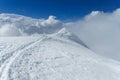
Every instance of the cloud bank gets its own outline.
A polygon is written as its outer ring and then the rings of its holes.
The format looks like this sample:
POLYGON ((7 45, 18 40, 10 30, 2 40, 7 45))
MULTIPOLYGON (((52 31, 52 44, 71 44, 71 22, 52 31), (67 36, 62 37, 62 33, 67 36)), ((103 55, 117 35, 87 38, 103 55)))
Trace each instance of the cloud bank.
POLYGON ((19 15, 11 14, 0 14, 0 36, 23 36, 37 34, 44 34, 42 33, 50 34, 56 32, 60 29, 61 29, 63 24, 62 23, 62 22, 54 18, 57 18, 54 16, 49 16, 49 18, 47 19, 34 19, 32 18, 19 15))
POLYGON ((74 22, 70 22, 66 24, 66 25, 70 31, 71 31, 78 36, 79 36, 80 39, 90 48, 95 52, 105 56, 110 57, 114 59, 120 60, 120 9, 118 9, 110 13, 105 13, 101 11, 94 11, 88 15, 84 17, 84 19, 74 22))

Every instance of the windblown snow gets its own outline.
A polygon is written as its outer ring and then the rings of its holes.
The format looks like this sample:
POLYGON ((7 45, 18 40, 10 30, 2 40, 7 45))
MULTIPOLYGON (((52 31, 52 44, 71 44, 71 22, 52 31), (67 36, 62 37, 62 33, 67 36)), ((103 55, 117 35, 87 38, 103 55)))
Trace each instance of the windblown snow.
POLYGON ((0 66, 0 80, 120 80, 120 63, 110 58, 107 58, 99 55, 93 51, 78 37, 74 34, 63 27, 64 25, 61 21, 57 20, 56 20, 54 16, 50 16, 47 20, 43 19, 37 20, 39 19, 33 19, 28 17, 12 14, 0 14, 0 66), (31 35, 32 36, 27 36, 27 35, 31 35), (14 36, 15 37, 10 37, 10 36, 14 36))

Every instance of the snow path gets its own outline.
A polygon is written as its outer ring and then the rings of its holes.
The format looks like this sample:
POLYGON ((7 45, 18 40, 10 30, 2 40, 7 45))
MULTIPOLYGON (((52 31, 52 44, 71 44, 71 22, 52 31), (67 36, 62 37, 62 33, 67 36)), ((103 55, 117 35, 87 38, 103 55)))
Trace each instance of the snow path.
POLYGON ((32 42, 25 45, 10 53, 12 55, 8 57, 10 58, 9 59, 5 61, 2 65, 0 69, 0 80, 9 80, 6 78, 9 78, 5 76, 7 75, 8 77, 9 73, 9 71, 8 73, 10 65, 14 62, 15 59, 21 55, 20 53, 26 49, 31 47, 33 45, 40 41, 44 40, 46 38, 41 38, 43 39, 39 39, 37 40, 32 42))
POLYGON ((106 63, 106 59, 104 60, 102 60, 103 58, 95 55, 90 51, 84 47, 80 45, 79 47, 76 43, 76 45, 71 41, 60 41, 53 38, 48 38, 50 37, 46 38, 42 41, 37 43, 23 51, 21 55, 14 61, 10 67, 9 71, 9 80, 120 80, 120 76, 119 78, 120 73, 116 67, 114 67, 119 65, 115 65, 112 63, 106 63), (115 66, 110 66, 110 65, 114 65, 115 66))
MULTIPOLYGON (((19 43, 16 44, 15 48, 8 53, 7 51, 4 56, 8 58, 7 60, 6 58, 0 69, 0 80, 120 80, 120 69, 119 63, 110 60, 102 57, 102 56, 97 55, 93 52, 81 44, 76 43, 74 40, 71 40, 67 38, 63 38, 54 36, 45 35, 45 36, 35 38, 33 37, 34 40, 28 41, 30 40, 29 38, 25 38, 27 42, 21 41, 19 45, 19 43)), ((18 42, 17 40, 21 40, 16 38, 16 42, 18 42)), ((9 42, 8 45, 10 45, 9 42)), ((14 40, 10 41, 11 42, 14 40)))

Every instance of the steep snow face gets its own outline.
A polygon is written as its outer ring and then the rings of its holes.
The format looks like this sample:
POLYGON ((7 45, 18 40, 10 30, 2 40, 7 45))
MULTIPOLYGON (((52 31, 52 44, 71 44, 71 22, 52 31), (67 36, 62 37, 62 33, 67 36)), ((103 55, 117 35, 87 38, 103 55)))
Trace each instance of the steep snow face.
MULTIPOLYGON (((7 38, 0 38, 3 40, 0 40, 1 45, 0 46, 2 47, 2 45, 5 47, 7 44, 7 46, 11 45, 21 46, 19 47, 14 47, 18 49, 11 48, 10 50, 12 50, 11 54, 9 53, 10 51, 6 53, 6 55, 0 57, 0 62, 2 62, 1 66, 0 69, 0 80, 120 80, 120 67, 117 62, 112 61, 102 57, 95 55, 94 52, 90 51, 90 50, 79 43, 79 44, 73 40, 68 39, 68 36, 65 37, 66 34, 65 33, 64 38, 60 39, 57 35, 61 35, 62 31, 61 33, 54 35, 44 35, 40 37, 16 37, 18 38, 11 37, 13 38, 9 38, 8 37, 9 41, 7 41, 7 38), (7 60, 6 58, 4 61, 3 63, 1 59, 5 57, 7 56, 7 60), (4 45, 4 41, 8 42, 7 43, 6 45, 4 45), (19 43, 11 44, 15 42, 17 42, 19 43)), ((0 48, 4 55, 4 51, 8 51, 6 50, 9 48, 0 48)))
POLYGON ((62 27, 62 23, 61 21, 54 19, 57 17, 51 16, 50 15, 48 19, 32 19, 32 18, 19 15, 13 14, 0 14, 0 36, 23 36, 37 34, 41 34, 45 33, 48 34, 54 33, 61 29, 62 27))

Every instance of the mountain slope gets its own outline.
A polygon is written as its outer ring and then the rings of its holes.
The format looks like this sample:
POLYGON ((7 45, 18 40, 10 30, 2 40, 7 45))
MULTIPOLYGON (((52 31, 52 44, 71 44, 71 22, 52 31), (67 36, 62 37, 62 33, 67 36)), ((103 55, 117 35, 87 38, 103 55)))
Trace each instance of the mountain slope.
MULTIPOLYGON (((32 19, 32 18, 19 15, 11 14, 0 14, 0 80, 120 80, 120 63, 116 61, 97 55, 98 53, 93 52, 92 50, 96 51, 91 47, 94 47, 94 45, 89 45, 86 41, 94 42, 94 40, 89 39, 90 37, 86 35, 86 36, 83 35, 85 33, 78 35, 80 34, 75 35, 68 31, 64 28, 65 24, 58 20, 56 20, 54 16, 51 16, 47 19, 32 19), (83 36, 84 37, 88 37, 84 41, 83 36), (14 36, 15 37, 10 37, 10 36, 14 36), (80 37, 82 35, 83 37, 80 37)), ((73 28, 73 33, 75 33, 74 30, 73 28)), ((83 31, 84 32, 87 30, 83 31)))
MULTIPOLYGON (((58 34, 55 35, 44 35, 40 37, 30 37, 21 37, 26 41, 30 41, 25 44, 24 40, 19 43, 21 44, 14 44, 18 46, 21 45, 22 48, 14 52, 13 51, 13 55, 9 56, 7 62, 2 64, 3 67, 0 75, 0 80, 120 80, 120 72, 118 63, 111 60, 109 60, 94 54, 94 52, 90 51, 90 50, 79 43, 79 44, 73 40, 68 39, 69 36, 67 36, 61 39, 62 38, 58 36, 58 34)), ((14 40, 16 41, 20 41, 18 40, 22 38, 20 37, 16 38, 12 37, 13 38, 9 38, 8 37, 9 41, 7 45, 10 45, 14 40)), ((4 49, 1 49, 2 52, 4 52, 4 49)), ((59 33, 60 36, 62 34, 60 33, 59 33)), ((1 38, 4 39, 5 41, 5 38, 1 38)), ((0 41, 1 43, 3 42, 1 41, 0 41)), ((5 53, 8 54, 10 53, 5 53)))

